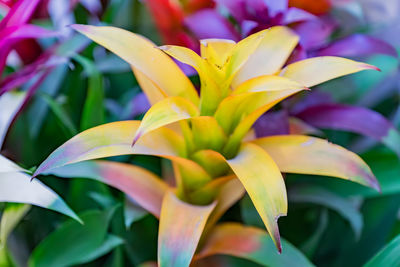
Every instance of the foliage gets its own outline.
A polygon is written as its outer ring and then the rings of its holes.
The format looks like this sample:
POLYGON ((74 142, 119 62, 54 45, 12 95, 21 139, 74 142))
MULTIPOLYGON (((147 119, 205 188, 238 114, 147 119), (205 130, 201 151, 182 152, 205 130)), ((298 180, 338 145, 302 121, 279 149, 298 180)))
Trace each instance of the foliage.
POLYGON ((204 266, 394 266, 398 264, 400 150, 397 41, 393 32, 396 16, 391 15, 395 7, 391 1, 375 3, 379 9, 360 1, 191 0, 187 1, 148 0, 77 1, 43 0, 0 0, 0 266, 204 266))

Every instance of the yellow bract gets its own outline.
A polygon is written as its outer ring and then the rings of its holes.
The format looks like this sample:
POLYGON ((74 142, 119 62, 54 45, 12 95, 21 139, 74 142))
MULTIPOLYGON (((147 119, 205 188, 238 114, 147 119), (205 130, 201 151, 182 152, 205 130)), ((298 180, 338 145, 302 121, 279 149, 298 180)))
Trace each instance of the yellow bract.
POLYGON ((187 48, 176 46, 165 46, 158 48, 145 38, 117 28, 76 25, 74 28, 115 53, 132 65, 134 73, 152 105, 141 122, 125 122, 113 123, 93 128, 74 137, 54 152, 38 168, 36 175, 60 166, 89 159, 126 154, 143 154, 160 156, 172 160, 176 183, 175 196, 169 190, 164 198, 161 210, 159 240, 159 265, 164 266, 188 266, 190 262, 204 227, 208 230, 228 208, 242 196, 244 187, 252 200, 276 246, 280 249, 280 240, 277 219, 288 211, 285 185, 281 172, 326 175, 352 180, 378 189, 376 180, 366 164, 355 154, 320 139, 303 136, 283 136, 244 141, 255 121, 265 112, 284 99, 307 88, 338 77, 374 67, 363 63, 336 57, 311 58, 284 66, 298 41, 296 34, 286 27, 274 27, 254 34, 237 43, 229 40, 209 39, 201 41, 201 55, 187 48), (194 67, 199 74, 201 85, 199 96, 189 80, 169 56, 194 67), (166 127, 172 123, 181 127, 179 131, 166 127), (129 141, 137 142, 131 149, 129 141), (210 205, 201 207, 187 204, 210 205))

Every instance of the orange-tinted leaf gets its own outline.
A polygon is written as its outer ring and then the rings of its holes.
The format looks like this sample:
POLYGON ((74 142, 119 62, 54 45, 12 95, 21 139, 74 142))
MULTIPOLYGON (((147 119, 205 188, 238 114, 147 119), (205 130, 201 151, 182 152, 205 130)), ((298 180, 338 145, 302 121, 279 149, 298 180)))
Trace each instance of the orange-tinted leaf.
POLYGON ((274 245, 269 236, 268 232, 254 227, 245 226, 238 223, 225 223, 218 225, 208 234, 204 245, 200 250, 195 259, 199 259, 210 256, 217 255, 228 255, 248 259, 264 266, 295 266, 299 267, 314 266, 303 254, 292 245, 283 239, 282 242, 283 250, 281 254, 276 253, 274 245))
POLYGON ((96 180, 117 188, 134 200, 142 207, 158 218, 160 215, 162 200, 168 188, 167 184, 154 174, 143 168, 129 164, 109 161, 99 161, 88 161, 74 164, 55 169, 50 172, 53 175, 66 178, 78 178, 82 177, 96 180))
POLYGON ((215 203, 205 206, 196 206, 183 202, 175 196, 173 192, 168 192, 165 196, 163 200, 161 212, 160 221, 158 240, 158 263, 160 267, 167 267, 174 266, 185 267, 189 266, 208 218, 215 206, 215 203))
POLYGON ((139 127, 140 121, 120 121, 101 125, 87 130, 73 137, 57 149, 39 166, 34 175, 34 177, 46 171, 62 166, 87 160, 114 156, 134 154, 155 155, 162 156, 170 159, 175 158, 177 159, 181 156, 185 156, 186 150, 183 138, 173 131, 166 128, 161 128, 146 135, 137 142, 134 148, 130 146, 136 131, 139 127))
POLYGON ((281 135, 262 138, 251 141, 261 147, 270 154, 282 172, 331 176, 350 180, 379 190, 379 184, 368 166, 358 155, 339 146, 331 143, 323 139, 313 137, 298 135, 281 135))

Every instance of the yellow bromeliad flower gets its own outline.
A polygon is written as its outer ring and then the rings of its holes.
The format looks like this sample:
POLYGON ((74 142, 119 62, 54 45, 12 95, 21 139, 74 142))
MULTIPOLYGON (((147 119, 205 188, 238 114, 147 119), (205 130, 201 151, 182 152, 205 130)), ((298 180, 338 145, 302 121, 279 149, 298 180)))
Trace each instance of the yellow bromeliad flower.
MULTIPOLYGON (((331 79, 375 67, 339 57, 316 57, 297 62, 282 68, 298 41, 298 37, 287 27, 274 27, 257 33, 237 43, 229 40, 211 39, 201 41, 201 56, 184 47, 166 46, 158 48, 144 37, 117 28, 74 25, 75 29, 116 54, 129 63, 139 83, 152 105, 141 121, 120 121, 99 126, 78 134, 55 151, 39 167, 34 176, 44 173, 69 176, 55 168, 91 159, 128 154, 154 155, 171 160, 175 179, 174 186, 168 185, 156 176, 141 168, 123 163, 97 161, 84 165, 71 165, 69 175, 74 173, 102 181, 123 191, 155 216, 160 218, 158 259, 160 266, 188 266, 192 260, 201 236, 214 243, 223 231, 241 230, 239 226, 230 226, 213 235, 209 231, 224 212, 243 196, 244 190, 248 193, 277 248, 282 250, 277 221, 279 217, 287 214, 287 198, 284 180, 281 173, 294 173, 331 176, 346 179, 378 189, 378 184, 368 166, 355 154, 343 148, 318 138, 298 135, 284 135, 255 139, 250 128, 260 116, 280 101, 298 92, 331 79), (194 67, 198 72, 201 83, 200 95, 171 57, 194 67)), ((200 251, 198 257, 219 249, 215 247, 200 251)))

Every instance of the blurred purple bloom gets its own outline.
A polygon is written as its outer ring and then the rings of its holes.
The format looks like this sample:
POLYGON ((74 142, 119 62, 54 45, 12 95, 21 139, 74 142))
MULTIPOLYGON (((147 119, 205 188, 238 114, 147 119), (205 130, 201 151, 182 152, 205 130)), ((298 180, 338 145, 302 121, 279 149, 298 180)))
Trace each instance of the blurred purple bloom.
POLYGON ((291 105, 290 104, 290 98, 288 102, 284 103, 288 104, 287 107, 290 111, 290 114, 294 114, 294 115, 298 114, 307 109, 311 107, 320 105, 333 103, 333 99, 331 95, 330 94, 325 92, 321 92, 313 90, 309 93, 305 94, 303 98, 300 99, 296 98, 292 98, 297 102, 291 105))
POLYGON ((254 129, 257 137, 262 137, 276 135, 284 135, 289 134, 289 119, 287 111, 283 110, 279 111, 272 111, 268 112, 260 117, 256 122, 254 126, 254 129))
POLYGON ((315 19, 309 20, 298 24, 292 27, 295 32, 300 36, 300 43, 303 48, 307 51, 314 49, 318 49, 319 48, 327 43, 329 38, 337 26, 337 23, 332 19, 328 17, 320 17, 315 19))
POLYGON ((379 113, 366 108, 339 104, 330 103, 330 104, 313 105, 294 115, 314 127, 329 129, 349 131, 370 137, 381 142, 393 150, 400 157, 400 133, 394 126, 392 123, 379 113))
POLYGON ((140 93, 133 98, 132 109, 130 116, 131 117, 135 117, 146 112, 151 106, 145 94, 144 93, 140 93))
POLYGON ((232 39, 236 41, 258 31, 277 25, 286 25, 292 28, 300 37, 299 44, 290 58, 288 62, 290 63, 310 57, 324 55, 352 57, 369 55, 379 53, 397 57, 396 50, 389 44, 381 40, 366 35, 360 34, 349 35, 337 41, 331 41, 332 33, 339 28, 340 24, 329 15, 316 16, 302 9, 294 7, 290 7, 287 0, 278 1, 276 0, 216 0, 217 5, 226 9, 235 21, 238 27, 234 28, 232 22, 218 13, 218 9, 206 9, 196 12, 185 18, 185 25, 197 39, 214 38, 232 39))
POLYGON ((187 17, 184 22, 185 24, 192 32, 198 39, 217 38, 229 39, 237 41, 240 39, 239 35, 231 24, 222 16, 214 9, 205 9, 195 13, 191 16, 187 17))
POLYGON ((397 52, 395 48, 387 43, 379 39, 369 36, 361 34, 355 34, 336 41, 321 49, 316 52, 315 56, 325 56, 329 55, 334 56, 350 57, 368 55, 377 53, 391 55, 389 56, 397 57, 397 52))

